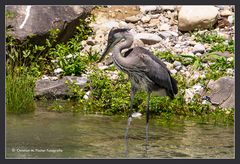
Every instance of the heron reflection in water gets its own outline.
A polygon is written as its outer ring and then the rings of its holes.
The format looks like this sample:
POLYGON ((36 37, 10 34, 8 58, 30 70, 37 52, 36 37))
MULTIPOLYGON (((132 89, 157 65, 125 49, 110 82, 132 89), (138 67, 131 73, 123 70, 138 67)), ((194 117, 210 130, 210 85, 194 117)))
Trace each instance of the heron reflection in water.
POLYGON ((105 50, 100 58, 98 62, 101 62, 108 53, 112 51, 112 58, 115 65, 118 69, 124 72, 128 75, 131 82, 130 105, 127 127, 125 132, 126 150, 126 154, 128 154, 128 131, 132 120, 133 106, 133 101, 135 94, 138 90, 143 89, 147 92, 146 122, 146 151, 148 144, 148 138, 149 116, 149 106, 150 96, 153 91, 160 96, 169 96, 172 100, 175 94, 177 94, 178 90, 177 85, 177 81, 171 76, 169 71, 164 63, 150 52, 146 49, 142 47, 138 47, 130 48, 133 42, 133 36, 130 28, 112 28, 109 33, 107 46, 105 50), (121 53, 123 49, 128 49, 125 53, 121 53))

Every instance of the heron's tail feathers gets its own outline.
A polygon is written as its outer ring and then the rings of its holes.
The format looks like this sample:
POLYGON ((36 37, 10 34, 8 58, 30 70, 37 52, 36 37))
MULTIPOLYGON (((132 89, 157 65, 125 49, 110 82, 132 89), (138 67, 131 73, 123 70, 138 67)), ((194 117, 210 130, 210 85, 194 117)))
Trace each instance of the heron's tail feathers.
POLYGON ((167 91, 169 97, 172 99, 174 98, 174 95, 178 93, 177 82, 177 80, 176 80, 170 76, 171 82, 171 86, 172 86, 170 90, 168 90, 168 93, 167 91))
POLYGON ((177 82, 178 84, 177 80, 175 80, 172 76, 171 78, 171 82, 174 95, 175 93, 176 95, 178 93, 177 82))

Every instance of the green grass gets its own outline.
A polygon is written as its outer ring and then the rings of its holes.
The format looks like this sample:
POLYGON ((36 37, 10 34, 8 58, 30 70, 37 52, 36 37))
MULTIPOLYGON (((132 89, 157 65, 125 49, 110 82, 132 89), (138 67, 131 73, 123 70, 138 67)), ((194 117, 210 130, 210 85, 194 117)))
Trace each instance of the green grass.
POLYGON ((231 53, 234 53, 234 41, 232 40, 227 40, 223 37, 217 34, 216 32, 212 31, 206 31, 208 32, 200 33, 195 33, 193 34, 195 39, 195 41, 202 43, 206 43, 211 45, 211 48, 209 52, 223 52, 227 51, 231 53))
POLYGON ((27 113, 35 110, 34 95, 34 87, 35 85, 34 78, 30 76, 26 75, 22 74, 24 75, 15 76, 17 75, 11 76, 13 75, 7 75, 6 78, 6 109, 8 113, 12 113, 16 114, 27 113))

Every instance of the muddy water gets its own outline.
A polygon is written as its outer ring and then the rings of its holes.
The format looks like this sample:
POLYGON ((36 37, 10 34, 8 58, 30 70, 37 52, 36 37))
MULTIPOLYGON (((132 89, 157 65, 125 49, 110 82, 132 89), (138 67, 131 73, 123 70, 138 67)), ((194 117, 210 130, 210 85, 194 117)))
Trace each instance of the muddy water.
MULTIPOLYGON (((7 115, 6 120, 6 157, 9 158, 126 158, 124 134, 125 131, 127 118, 120 116, 85 115, 80 114, 49 112, 45 111, 46 105, 38 105, 38 109, 34 113, 21 115, 7 115)), ((177 118, 171 122, 157 118, 151 118, 149 128, 149 143, 148 150, 145 150, 145 116, 139 119, 135 118, 132 123, 129 134, 128 158, 234 158, 234 127, 225 125, 215 125, 205 122, 192 121, 182 118, 177 118)))

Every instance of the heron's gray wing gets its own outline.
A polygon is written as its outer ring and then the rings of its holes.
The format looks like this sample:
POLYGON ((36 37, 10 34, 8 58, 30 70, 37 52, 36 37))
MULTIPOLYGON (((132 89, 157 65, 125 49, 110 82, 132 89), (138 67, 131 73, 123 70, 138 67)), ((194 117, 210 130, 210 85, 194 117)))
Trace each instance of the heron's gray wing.
POLYGON ((145 65, 145 69, 144 71, 146 76, 154 82, 160 86, 165 88, 167 89, 171 89, 171 83, 170 74, 168 70, 164 64, 164 63, 159 60, 160 61, 156 61, 151 58, 152 57, 146 54, 142 54, 141 56, 142 60, 145 65))
POLYGON ((149 51, 141 47, 137 47, 133 49, 129 55, 129 63, 131 63, 129 69, 132 69, 137 70, 142 72, 152 81, 161 87, 167 89, 172 98, 175 92, 176 95, 177 91, 177 81, 170 76, 170 73, 165 64, 159 59, 155 56, 149 51))

